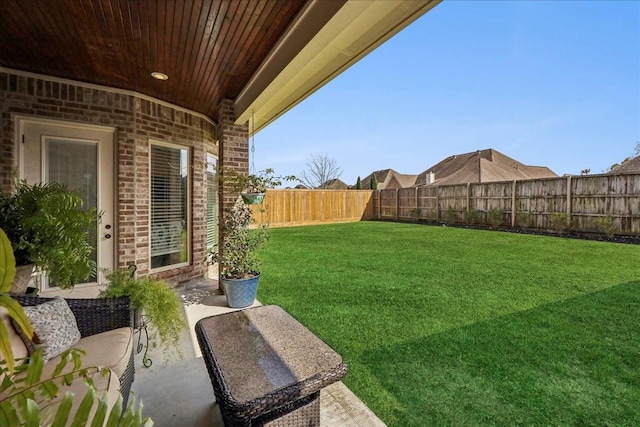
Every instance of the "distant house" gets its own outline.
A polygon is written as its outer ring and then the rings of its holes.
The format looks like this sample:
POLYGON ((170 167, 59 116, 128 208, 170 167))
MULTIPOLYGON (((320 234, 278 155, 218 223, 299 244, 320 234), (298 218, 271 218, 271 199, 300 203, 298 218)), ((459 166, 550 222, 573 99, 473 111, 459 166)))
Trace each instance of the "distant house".
POLYGON ((640 173, 640 156, 636 156, 636 157, 628 159, 624 161, 617 167, 609 172, 609 174, 628 173, 640 173))
POLYGON ((549 178, 559 176, 546 167, 526 165, 493 149, 486 149, 464 154, 453 155, 434 165, 417 176, 414 186, 437 185, 450 185, 457 184, 487 182, 549 178))
POLYGON ((388 189, 407 188, 413 186, 416 181, 417 175, 401 174, 391 169, 382 170, 376 171, 361 180, 361 189, 370 189, 372 177, 375 173, 378 184, 377 189, 388 189))
POLYGON ((337 189, 342 190, 347 189, 350 187, 340 179, 333 179, 325 182, 319 189, 337 189))

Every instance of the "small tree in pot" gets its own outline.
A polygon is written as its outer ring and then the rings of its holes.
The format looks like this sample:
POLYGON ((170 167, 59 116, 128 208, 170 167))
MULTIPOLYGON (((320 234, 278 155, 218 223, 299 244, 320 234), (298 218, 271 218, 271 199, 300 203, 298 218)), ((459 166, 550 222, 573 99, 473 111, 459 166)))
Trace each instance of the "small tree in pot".
MULTIPOLYGON (((207 256, 207 262, 212 263, 218 262, 222 289, 226 296, 228 305, 233 308, 242 308, 252 305, 255 299, 258 284, 260 277, 260 261, 256 253, 268 241, 268 225, 264 224, 251 228, 252 220, 252 211, 248 204, 259 204, 263 201, 248 201, 243 197, 244 203, 236 203, 233 207, 225 209, 220 227, 221 237, 221 246, 217 245, 207 256)), ((256 174, 250 174, 246 175, 232 169, 224 169, 224 175, 220 178, 226 190, 236 193, 242 193, 262 194, 269 188, 273 188, 281 185, 283 181, 297 180, 296 176, 273 176, 273 169, 268 168, 256 174)))
POLYGON ((16 264, 19 270, 23 270, 27 278, 23 285, 12 289, 13 294, 24 293, 30 276, 34 266, 41 271, 46 272, 51 280, 64 290, 88 278, 95 269, 95 263, 92 259, 93 248, 88 241, 88 232, 95 226, 98 216, 95 209, 84 209, 82 198, 78 192, 68 189, 65 185, 55 182, 29 185, 24 181, 18 181, 12 194, 0 193, 0 228, 4 229, 15 251, 16 264))
MULTIPOLYGON (((220 228, 221 244, 216 246, 207 256, 207 262, 212 263, 217 262, 219 266, 221 286, 226 296, 229 307, 242 308, 250 306, 255 300, 260 278, 260 261, 257 255, 258 250, 263 247, 269 237, 267 224, 262 224, 256 227, 250 227, 253 221, 251 208, 247 204, 260 204, 261 200, 237 203, 232 207, 225 209, 220 228)), ((273 188, 281 185, 283 181, 292 181, 298 179, 294 176, 273 176, 273 169, 266 169, 256 174, 245 175, 233 169, 225 169, 224 175, 220 178, 226 190, 236 193, 264 193, 269 188, 273 188)))
POLYGON ((222 246, 209 254, 208 262, 219 262, 220 277, 222 286, 229 306, 235 308, 241 308, 249 306, 254 302, 260 277, 260 262, 256 252, 265 245, 268 239, 268 225, 261 225, 253 229, 249 227, 252 222, 252 212, 250 207, 243 203, 237 203, 234 207, 226 209, 221 226, 222 246))

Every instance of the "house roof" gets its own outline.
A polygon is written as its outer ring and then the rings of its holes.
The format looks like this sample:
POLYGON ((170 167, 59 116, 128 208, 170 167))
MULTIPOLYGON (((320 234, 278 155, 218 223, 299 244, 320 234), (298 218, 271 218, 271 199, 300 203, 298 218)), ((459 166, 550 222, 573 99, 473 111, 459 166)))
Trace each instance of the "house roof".
POLYGON ((361 180, 361 185, 362 189, 371 189, 371 183, 372 177, 375 173, 378 184, 378 189, 382 189, 386 188, 385 186, 385 182, 390 173, 396 173, 391 169, 385 169, 383 170, 375 171, 370 174, 361 180))
POLYGON ((493 149, 486 149, 473 152, 451 156, 436 164, 419 174, 415 182, 415 186, 426 185, 443 185, 467 183, 530 179, 556 177, 558 176, 547 167, 533 166, 526 165, 493 149), (430 182, 429 176, 432 171, 436 180, 430 182))
POLYGON ((372 177, 375 173, 378 183, 378 189, 391 189, 411 187, 416 182, 417 175, 405 174, 401 174, 392 169, 386 169, 373 172, 361 180, 361 186, 363 189, 367 189, 371 188, 371 183, 372 177))
POLYGON ((142 94, 195 111, 217 122, 221 99, 233 99, 237 124, 246 124, 253 115, 257 131, 288 110, 436 5, 442 0, 413 2, 397 1, 321 0, 258 0, 138 1, 118 0, 81 1, 0 0, 0 68, 111 87, 142 94), (167 81, 154 80, 151 75, 156 70, 169 76, 167 81))
POLYGON ((621 173, 640 173, 640 156, 636 156, 636 157, 623 161, 620 166, 609 172, 614 174, 621 173))
POLYGON ((325 184, 320 188, 329 189, 340 189, 340 190, 349 188, 349 186, 341 180, 339 179, 333 179, 325 182, 325 184))

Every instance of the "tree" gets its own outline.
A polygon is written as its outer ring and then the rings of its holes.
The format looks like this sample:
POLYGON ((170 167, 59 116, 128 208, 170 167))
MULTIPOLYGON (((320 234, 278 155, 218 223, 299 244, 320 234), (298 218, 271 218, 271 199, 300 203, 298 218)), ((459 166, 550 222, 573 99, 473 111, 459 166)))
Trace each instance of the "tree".
POLYGON ((301 181, 309 188, 326 188, 327 184, 331 181, 339 178, 342 173, 341 167, 339 168, 335 159, 331 158, 326 154, 322 153, 322 154, 311 155, 307 163, 307 170, 301 173, 301 181))
POLYGON ((357 190, 361 190, 362 188, 361 180, 360 176, 357 177, 356 188, 357 190))
POLYGON ((377 190, 378 188, 378 183, 376 173, 372 174, 371 183, 371 189, 373 190, 377 190))

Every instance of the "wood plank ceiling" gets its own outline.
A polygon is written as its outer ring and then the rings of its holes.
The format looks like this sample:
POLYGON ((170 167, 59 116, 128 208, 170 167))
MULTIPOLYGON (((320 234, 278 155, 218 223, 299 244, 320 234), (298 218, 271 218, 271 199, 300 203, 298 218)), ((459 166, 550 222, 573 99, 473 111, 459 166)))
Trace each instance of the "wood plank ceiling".
POLYGON ((54 0, 0 0, 0 66, 63 78, 139 92, 203 114, 218 122, 217 107, 223 98, 235 99, 281 36, 308 0, 54 0), (152 71, 159 71, 170 76, 166 82, 151 78, 152 71))

